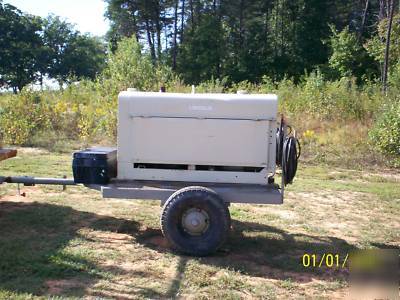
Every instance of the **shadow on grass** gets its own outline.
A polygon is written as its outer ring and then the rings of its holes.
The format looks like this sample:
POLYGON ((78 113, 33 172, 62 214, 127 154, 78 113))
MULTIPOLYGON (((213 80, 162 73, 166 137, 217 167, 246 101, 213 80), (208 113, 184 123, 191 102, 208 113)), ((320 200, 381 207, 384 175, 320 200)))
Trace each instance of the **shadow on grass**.
MULTIPOLYGON (((347 280, 348 274, 348 263, 343 267, 342 263, 348 253, 358 250, 358 248, 337 237, 325 236, 315 236, 304 234, 292 234, 275 227, 257 223, 232 220, 232 230, 226 245, 215 254, 207 257, 197 258, 200 263, 225 268, 255 277, 284 280, 300 283, 310 282, 314 279, 327 280, 347 280), (324 254, 338 254, 339 266, 335 268, 336 260, 331 268, 326 267, 325 260, 320 268, 318 264, 324 254), (310 267, 303 266, 302 258, 304 254, 316 255, 316 267, 311 267, 314 261, 310 260, 310 267)), ((182 255, 177 267, 177 278, 183 278, 184 268, 190 257, 182 255)), ((172 250, 153 243, 145 243, 150 247, 159 251, 166 252, 172 250)), ((173 282, 170 289, 172 295, 179 290, 179 283, 173 282)), ((162 237, 161 231, 152 229, 152 239, 156 236, 162 237)), ((146 242, 140 237, 138 241, 146 242)))
POLYGON ((317 236, 300 233, 290 233, 284 230, 268 225, 250 222, 244 222, 233 220, 232 225, 233 230, 227 245, 227 249, 218 257, 210 258, 212 263, 223 266, 231 267, 240 272, 260 277, 283 280, 289 280, 300 283, 312 281, 313 279, 334 280, 347 280, 348 268, 347 264, 343 267, 343 262, 347 254, 359 249, 355 246, 350 244, 346 240, 331 236, 317 236), (321 264, 321 268, 319 265, 323 256, 329 254, 335 255, 338 254, 338 265, 337 267, 335 259, 331 268, 326 267, 326 259, 321 264), (303 255, 307 254, 311 256, 310 262, 306 259, 303 266, 303 255), (314 265, 312 255, 315 255, 316 260, 314 265), (310 266, 306 267, 309 262, 310 266))
MULTIPOLYGON (((139 233, 138 223, 134 221, 99 215, 92 213, 84 212, 65 206, 32 202, 14 202, 0 201, 0 297, 15 297, 19 295, 65 295, 71 297, 80 297, 87 294, 87 289, 99 280, 104 278, 112 280, 113 275, 121 274, 125 271, 116 266, 103 267, 84 251, 80 251, 78 246, 71 251, 66 250, 66 247, 78 242, 83 237, 78 234, 79 229, 86 227, 91 229, 117 232, 121 231, 128 232, 135 236, 139 233), (75 243, 74 238, 78 238, 75 243)), ((138 293, 149 297, 161 297, 157 291, 146 287, 137 287, 138 293)))
MULTIPOLYGON (((207 257, 196 258, 200 263, 236 271, 240 273, 255 277, 288 281, 295 283, 306 283, 314 280, 335 281, 347 282, 349 274, 349 268, 346 256, 360 249, 343 239, 332 236, 317 236, 300 233, 290 233, 279 228, 258 223, 232 220, 232 230, 226 245, 215 254, 207 257), (315 255, 315 264, 311 256, 308 268, 303 265, 303 254, 315 255), (329 254, 334 260, 326 259, 329 254)), ((166 296, 173 297, 179 291, 187 262, 192 258, 181 254, 176 269, 176 276, 166 296)), ((163 252, 168 252, 172 250, 154 243, 149 243, 145 233, 136 239, 156 250, 163 252)), ((160 229, 149 229, 152 239, 163 237, 160 229)), ((399 248, 381 243, 371 243, 371 246, 381 249, 399 248)), ((309 263, 306 259, 304 263, 309 263)))
MULTIPOLYGON (((90 259, 90 255, 76 251, 66 251, 65 247, 69 245, 71 241, 80 236, 78 230, 85 227, 100 231, 107 231, 130 234, 139 243, 162 253, 171 251, 160 230, 155 228, 140 229, 139 224, 134 221, 75 210, 70 207, 50 204, 0 201, 0 291, 38 295, 56 294, 79 297, 87 294, 86 290, 100 279, 113 280, 113 275, 122 274, 127 271, 116 266, 104 267, 90 259)), ((289 279, 294 282, 307 282, 313 279, 346 279, 348 270, 341 268, 304 268, 301 258, 304 253, 315 254, 320 258, 324 253, 340 254, 341 259, 348 253, 357 249, 342 239, 326 236, 312 236, 304 234, 292 234, 278 228, 257 223, 237 221, 233 220, 231 235, 224 249, 212 256, 196 259, 201 263, 235 270, 251 276, 284 280, 289 279)), ((177 266, 176 274, 165 294, 161 294, 157 291, 147 287, 135 287, 135 292, 143 297, 160 298, 174 297, 179 290, 184 276, 187 262, 192 258, 185 256, 180 256, 177 266)), ((152 276, 146 273, 140 277, 152 276)), ((377 246, 384 249, 384 244, 377 246)), ((117 291, 108 290, 112 294, 117 291)))

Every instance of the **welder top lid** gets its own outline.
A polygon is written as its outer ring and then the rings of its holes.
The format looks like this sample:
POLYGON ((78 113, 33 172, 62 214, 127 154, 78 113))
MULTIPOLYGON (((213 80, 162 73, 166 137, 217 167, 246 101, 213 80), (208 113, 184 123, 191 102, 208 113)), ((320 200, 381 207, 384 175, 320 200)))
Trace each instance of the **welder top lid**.
POLYGON ((147 92, 124 91, 119 94, 119 113, 120 117, 127 115, 130 117, 171 117, 194 118, 205 118, 257 120, 275 120, 277 116, 278 103, 277 102, 277 95, 273 94, 203 94, 147 92))

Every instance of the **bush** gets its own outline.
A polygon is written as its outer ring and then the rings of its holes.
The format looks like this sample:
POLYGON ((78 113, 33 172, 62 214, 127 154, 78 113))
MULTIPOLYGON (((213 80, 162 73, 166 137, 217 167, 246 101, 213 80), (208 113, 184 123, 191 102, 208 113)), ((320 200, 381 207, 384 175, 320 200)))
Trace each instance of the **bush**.
POLYGON ((38 147, 44 148, 52 152, 67 153, 73 151, 75 144, 67 137, 63 131, 58 132, 56 131, 38 131, 33 134, 29 139, 26 144, 27 146, 38 147))
POLYGON ((5 143, 10 144, 21 145, 26 143, 31 135, 37 130, 42 130, 50 127, 50 122, 51 114, 49 111, 50 107, 42 99, 38 93, 24 92, 17 96, 9 96, 7 101, 4 102, 0 111, 0 124, 4 141, 5 143))
POLYGON ((376 63, 374 63, 373 59, 359 41, 355 33, 351 32, 348 27, 344 28, 340 33, 331 25, 332 36, 330 38, 330 44, 332 52, 329 61, 330 76, 334 78, 349 77, 356 77, 359 82, 368 78, 375 78, 378 71, 376 63))
POLYGON ((223 78, 222 80, 218 79, 214 79, 213 77, 209 80, 201 83, 195 88, 196 93, 223 93, 227 84, 227 82, 228 78, 223 78))
POLYGON ((374 145, 378 149, 383 153, 392 156, 394 156, 397 160, 400 159, 400 101, 396 102, 388 105, 387 104, 384 110, 383 114, 378 117, 372 129, 369 134, 371 140, 374 145))
POLYGON ((142 53, 141 45, 137 42, 135 37, 133 36, 129 38, 123 38, 118 44, 118 48, 114 53, 110 52, 108 59, 107 66, 101 75, 98 82, 99 87, 107 94, 115 96, 121 91, 131 87, 143 91, 158 91, 161 85, 166 85, 168 82, 176 80, 176 78, 169 67, 162 65, 154 66, 150 56, 147 52, 142 53))
POLYGON ((382 101, 382 96, 379 88, 369 84, 362 88, 357 85, 354 78, 348 78, 344 77, 339 80, 333 81, 327 81, 320 72, 316 71, 304 76, 299 84, 296 85, 292 80, 285 79, 278 83, 278 87, 274 92, 279 94, 281 110, 286 114, 293 116, 301 114, 306 114, 314 118, 322 120, 364 120, 370 118, 374 113, 379 105, 382 101))

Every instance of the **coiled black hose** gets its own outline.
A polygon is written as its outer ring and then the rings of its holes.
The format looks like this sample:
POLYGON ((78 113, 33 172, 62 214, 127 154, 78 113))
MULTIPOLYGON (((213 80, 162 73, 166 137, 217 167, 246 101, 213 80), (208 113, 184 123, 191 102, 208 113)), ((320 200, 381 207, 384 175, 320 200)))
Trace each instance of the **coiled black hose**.
POLYGON ((297 138, 293 136, 287 136, 284 141, 282 153, 282 172, 284 180, 284 185, 292 183, 296 173, 298 164, 298 160, 300 156, 300 144, 297 138))
POLYGON ((290 126, 288 126, 289 130, 288 134, 289 135, 285 136, 284 131, 284 124, 282 119, 280 126, 277 131, 276 138, 276 164, 282 168, 282 172, 283 180, 285 185, 292 183, 297 171, 298 161, 301 153, 301 149, 299 141, 296 137, 292 135, 292 130, 290 126))

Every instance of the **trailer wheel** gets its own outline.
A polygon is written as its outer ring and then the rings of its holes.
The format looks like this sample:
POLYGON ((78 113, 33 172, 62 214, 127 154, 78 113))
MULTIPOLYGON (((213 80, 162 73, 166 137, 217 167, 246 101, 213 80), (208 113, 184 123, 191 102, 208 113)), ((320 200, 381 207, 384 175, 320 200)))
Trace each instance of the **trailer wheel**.
POLYGON ((227 206, 219 196, 212 190, 202 187, 188 187, 177 191, 169 197, 164 206, 161 217, 161 227, 164 235, 172 245, 175 248, 179 251, 191 255, 200 256, 204 256, 216 251, 224 242, 228 235, 230 227, 230 215, 227 206))

